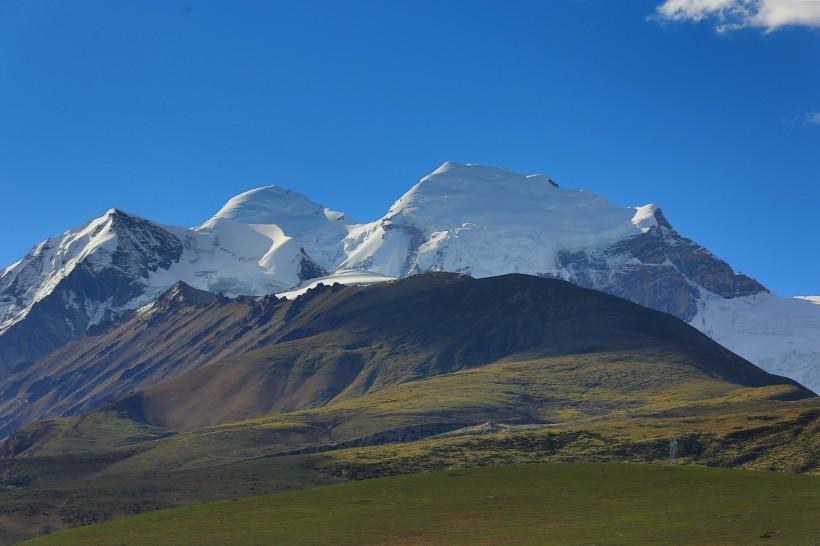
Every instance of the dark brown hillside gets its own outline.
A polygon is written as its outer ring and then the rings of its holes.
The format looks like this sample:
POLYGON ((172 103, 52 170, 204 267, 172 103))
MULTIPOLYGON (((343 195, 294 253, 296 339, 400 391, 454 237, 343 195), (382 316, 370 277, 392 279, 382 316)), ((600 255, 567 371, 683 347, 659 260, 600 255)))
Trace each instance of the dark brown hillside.
MULTIPOLYGON (((320 286, 292 301, 272 297, 228 299, 194 289, 180 282, 150 306, 107 328, 77 339, 35 363, 21 367, 0 380, 0 433, 6 434, 27 421, 90 412, 111 399, 148 387, 131 398, 129 408, 139 407, 150 422, 178 430, 281 411, 312 407, 356 396, 382 387, 512 358, 608 352, 652 348, 681 356, 681 364, 699 374, 747 386, 792 382, 768 374, 726 350, 676 318, 597 291, 580 288, 566 282, 523 275, 511 275, 477 280, 456 274, 433 273, 368 287, 320 286)), ((792 396, 808 396, 805 390, 796 388, 792 396)))
POLYGON ((23 423, 34 419, 70 415, 94 409, 112 397, 121 396, 138 388, 158 383, 207 364, 230 350, 236 339, 236 332, 254 304, 250 297, 231 300, 178 283, 144 312, 134 313, 118 322, 97 328, 86 335, 76 339, 37 361, 18 366, 0 379, 0 437, 23 423))
POLYGON ((791 385, 790 398, 810 397, 814 394, 787 379, 768 374, 725 349, 676 318, 596 291, 581 288, 566 282, 523 275, 509 275, 479 280, 452 274, 429 274, 369 287, 319 287, 288 305, 276 335, 279 342, 226 360, 137 393, 126 402, 139 405, 149 424, 180 431, 282 411, 291 411, 353 398, 381 388, 505 360, 535 359, 550 356, 651 350, 662 352, 667 365, 695 377, 706 377, 742 386, 791 385))

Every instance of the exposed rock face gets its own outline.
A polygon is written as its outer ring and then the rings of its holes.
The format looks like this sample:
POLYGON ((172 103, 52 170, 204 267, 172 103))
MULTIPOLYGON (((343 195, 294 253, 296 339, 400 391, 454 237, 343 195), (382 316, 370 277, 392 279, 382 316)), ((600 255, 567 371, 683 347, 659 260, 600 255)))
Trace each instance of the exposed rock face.
POLYGON ((301 282, 329 275, 328 272, 320 265, 315 262, 307 253, 304 248, 300 248, 300 253, 298 258, 299 262, 299 266, 298 277, 301 282))
POLYGON ((567 273, 561 276, 579 285, 608 292, 651 308, 670 313, 686 321, 692 320, 697 313, 697 303, 702 296, 701 288, 725 298, 747 296, 767 291, 760 283, 742 274, 735 273, 730 266, 699 245, 677 233, 664 217, 659 208, 653 212, 657 224, 645 232, 620 241, 606 249, 592 252, 558 253, 558 262, 567 273))
POLYGON ((161 267, 166 269, 179 260, 183 250, 182 242, 173 234, 152 222, 128 215, 113 208, 104 216, 78 230, 47 241, 35 248, 23 261, 3 275, 6 286, 1 289, 4 314, 0 328, 0 369, 38 358, 85 331, 91 326, 116 319, 129 303, 144 293, 146 278, 161 267))

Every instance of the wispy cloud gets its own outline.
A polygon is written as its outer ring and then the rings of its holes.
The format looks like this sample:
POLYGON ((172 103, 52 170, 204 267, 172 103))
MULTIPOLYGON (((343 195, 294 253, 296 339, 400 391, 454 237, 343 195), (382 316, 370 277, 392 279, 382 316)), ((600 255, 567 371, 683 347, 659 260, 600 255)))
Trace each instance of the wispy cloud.
POLYGON ((722 32, 752 27, 762 28, 770 32, 785 26, 797 26, 820 27, 820 0, 665 0, 657 9, 652 19, 660 21, 675 21, 710 22, 714 24, 717 31, 722 32))
POLYGON ((820 125, 820 112, 808 112, 804 118, 804 122, 809 125, 820 125))

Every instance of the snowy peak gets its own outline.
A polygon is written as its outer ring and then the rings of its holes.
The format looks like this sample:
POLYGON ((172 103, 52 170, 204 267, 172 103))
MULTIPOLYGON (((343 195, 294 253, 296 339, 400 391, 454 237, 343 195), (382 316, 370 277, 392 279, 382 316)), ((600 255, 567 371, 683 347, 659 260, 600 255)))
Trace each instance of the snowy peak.
POLYGON ((125 311, 145 301, 153 294, 146 290, 152 276, 178 262, 183 252, 183 243, 177 236, 158 224, 123 212, 118 209, 111 209, 90 222, 38 244, 21 260, 4 271, 0 278, 0 368, 36 358, 87 331, 89 327, 118 318, 125 311))
POLYGON ((208 227, 220 220, 229 220, 241 224, 275 224, 292 237, 303 235, 322 223, 331 222, 349 223, 343 214, 325 208, 297 192, 275 185, 248 190, 232 198, 208 221, 201 227, 208 227))
MULTIPOLYGON (((110 209, 101 216, 77 228, 72 229, 38 244, 21 260, 5 270, 0 278, 0 331, 27 315, 31 306, 54 292, 65 279, 76 279, 78 275, 102 275, 110 277, 112 271, 117 271, 116 276, 132 279, 145 279, 153 272, 160 268, 166 268, 179 259, 182 252, 182 244, 180 240, 157 224, 126 213, 118 209, 110 209)), ((131 291, 123 290, 123 295, 131 291)))
POLYGON ((514 272, 560 278, 588 287, 609 292, 690 321, 697 311, 696 302, 703 291, 731 298, 765 291, 758 283, 732 271, 730 266, 699 245, 677 234, 657 206, 619 207, 593 192, 560 188, 545 175, 525 175, 499 168, 468 164, 446 163, 420 181, 389 208, 388 213, 378 221, 352 229, 345 243, 347 256, 342 268, 365 270, 393 277, 428 271, 450 271, 485 277, 514 272))
POLYGON ((505 169, 469 164, 446 163, 425 177, 393 204, 381 220, 353 230, 346 242, 349 259, 341 266, 352 269, 364 269, 395 277, 430 270, 456 271, 482 277, 512 272, 521 272, 550 276, 564 276, 558 257, 561 252, 593 251, 640 234, 656 225, 653 207, 637 209, 617 207, 597 194, 580 190, 561 189, 549 177, 542 175, 522 175, 505 169))
POLYGON ((547 177, 540 175, 526 176, 517 174, 505 169, 471 164, 459 164, 447 162, 421 180, 390 207, 386 216, 390 217, 399 214, 411 215, 416 212, 427 212, 428 207, 435 206, 437 211, 446 208, 449 216, 458 215, 478 215, 496 212, 495 208, 501 203, 505 205, 520 205, 516 198, 522 195, 526 195, 542 200, 558 188, 547 177))
POLYGON ((220 296, 211 292, 195 289, 183 281, 179 281, 172 286, 164 293, 155 299, 143 306, 138 311, 138 315, 145 317, 154 316, 165 313, 172 309, 176 309, 184 306, 191 307, 204 307, 212 304, 220 300, 220 296))
POLYGON ((586 234, 593 234, 597 241, 605 231, 618 230, 617 238, 634 232, 630 221, 636 211, 615 206, 596 194, 579 190, 563 190, 544 175, 524 175, 500 168, 469 164, 446 163, 438 169, 422 179, 390 208, 386 217, 389 221, 415 225, 431 233, 445 229, 471 227, 520 232, 541 232, 552 240, 574 241, 582 246, 586 243, 579 240, 586 234))
POLYGON ((653 204, 646 204, 648 205, 640 206, 635 208, 635 213, 631 220, 634 225, 645 231, 663 225, 664 227, 671 228, 664 218, 660 209, 653 204))
POLYGON ((342 213, 330 210, 310 200, 300 193, 277 186, 267 186, 247 191, 231 199, 210 219, 196 229, 197 235, 210 238, 199 246, 210 251, 204 260, 215 264, 207 275, 207 282, 195 285, 210 290, 219 289, 231 294, 259 294, 288 289, 308 279, 325 275, 334 269, 344 251, 342 243, 352 222, 342 213), (221 258, 234 258, 236 263, 220 265, 221 258))

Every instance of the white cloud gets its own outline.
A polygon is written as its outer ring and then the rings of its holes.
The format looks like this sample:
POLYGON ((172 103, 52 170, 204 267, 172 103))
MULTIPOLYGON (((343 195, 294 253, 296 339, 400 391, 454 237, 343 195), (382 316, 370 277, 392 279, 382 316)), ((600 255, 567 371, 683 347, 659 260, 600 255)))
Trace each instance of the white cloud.
POLYGON ((656 10, 654 19, 665 21, 713 21, 719 32, 751 27, 765 28, 767 32, 786 26, 797 26, 820 27, 820 0, 665 0, 656 10))
POLYGON ((815 125, 820 125, 820 112, 811 112, 806 114, 804 119, 806 124, 815 125))

